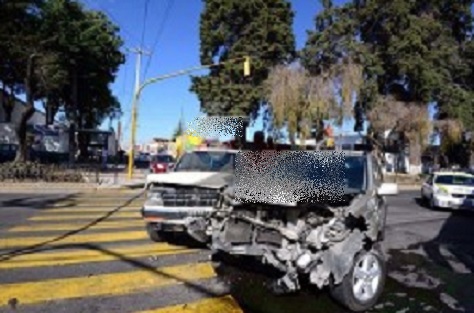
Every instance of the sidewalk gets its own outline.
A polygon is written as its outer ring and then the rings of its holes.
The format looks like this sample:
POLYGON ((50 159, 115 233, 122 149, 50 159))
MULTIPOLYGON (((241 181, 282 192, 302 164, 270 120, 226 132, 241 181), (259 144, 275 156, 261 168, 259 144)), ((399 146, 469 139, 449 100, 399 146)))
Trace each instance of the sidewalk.
POLYGON ((400 191, 417 191, 421 190, 421 184, 408 184, 406 185, 402 184, 398 184, 398 187, 400 191))
POLYGON ((144 188, 146 175, 134 175, 132 179, 130 180, 127 175, 122 173, 117 175, 113 174, 110 175, 106 174, 101 174, 99 183, 94 182, 84 183, 51 182, 0 182, 0 193, 24 193, 41 191, 43 193, 58 193, 81 192, 87 192, 110 189, 117 190, 134 190, 144 188))

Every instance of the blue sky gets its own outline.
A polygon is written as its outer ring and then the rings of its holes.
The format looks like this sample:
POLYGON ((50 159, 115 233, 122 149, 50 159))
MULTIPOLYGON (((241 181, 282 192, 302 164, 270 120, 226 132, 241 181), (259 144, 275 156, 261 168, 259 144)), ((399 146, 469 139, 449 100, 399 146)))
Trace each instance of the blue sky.
MULTIPOLYGON (((201 0, 149 0, 144 43, 146 49, 151 50, 159 29, 164 26, 151 59, 146 77, 155 76, 194 66, 199 65, 199 17, 204 4, 201 0), (173 3, 165 20, 165 13, 169 1, 173 3)), ((201 115, 197 98, 193 93, 189 92, 190 82, 189 76, 183 76, 164 81, 146 88, 142 95, 138 118, 137 141, 141 143, 149 141, 154 137, 167 137, 171 135, 178 122, 182 109, 187 123, 201 115)), ((121 34, 125 41, 125 48, 133 48, 140 45, 144 19, 144 9, 146 0, 80 0, 89 8, 104 11, 111 19, 121 27, 121 34)), ((120 100, 124 113, 122 120, 125 144, 130 140, 130 118, 131 100, 134 82, 135 60, 135 55, 127 52, 127 61, 120 69, 116 81, 113 86, 114 93, 120 100)), ((320 7, 319 1, 297 0, 291 0, 295 13, 294 28, 298 48, 302 47, 306 40, 306 30, 314 28, 314 18, 320 7)), ((144 74, 149 57, 145 57, 142 64, 142 79, 144 74)), ((254 128, 260 128, 262 123, 257 123, 254 128)), ((107 120, 103 126, 109 125, 107 120)))

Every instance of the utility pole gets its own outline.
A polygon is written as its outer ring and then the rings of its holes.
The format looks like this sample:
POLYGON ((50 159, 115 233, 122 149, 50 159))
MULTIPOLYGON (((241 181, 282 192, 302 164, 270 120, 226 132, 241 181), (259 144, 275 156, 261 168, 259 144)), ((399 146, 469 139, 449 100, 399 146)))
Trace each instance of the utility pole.
POLYGON ((150 55, 150 53, 140 48, 136 48, 129 51, 137 54, 135 74, 135 84, 132 107, 131 128, 130 150, 129 154, 128 175, 129 179, 132 179, 133 175, 134 161, 134 157, 135 141, 136 131, 137 115, 139 95, 141 82, 140 74, 141 72, 141 65, 142 55, 150 55))
POLYGON ((243 62, 244 70, 244 76, 249 76, 251 71, 250 57, 248 56, 232 59, 222 62, 216 64, 202 65, 194 67, 168 74, 148 79, 140 84, 140 77, 141 55, 148 55, 149 53, 144 51, 141 49, 130 50, 137 54, 136 76, 134 97, 133 97, 131 129, 131 143, 128 168, 128 175, 130 180, 133 175, 134 153, 135 140, 137 116, 137 107, 141 92, 145 87, 163 80, 188 74, 194 71, 220 66, 227 63, 234 62, 243 62))

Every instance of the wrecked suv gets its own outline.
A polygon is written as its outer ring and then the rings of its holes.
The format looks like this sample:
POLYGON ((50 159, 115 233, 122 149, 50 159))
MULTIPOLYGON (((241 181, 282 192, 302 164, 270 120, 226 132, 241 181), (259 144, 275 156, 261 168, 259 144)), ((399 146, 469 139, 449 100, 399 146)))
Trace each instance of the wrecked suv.
MULTIPOLYGON (((262 151, 258 157, 252 152, 240 152, 236 161, 236 173, 234 183, 223 191, 218 207, 211 216, 213 256, 252 257, 282 273, 273 285, 275 292, 293 292, 300 289, 303 281, 307 281, 321 289, 327 286, 334 298, 352 311, 363 311, 373 306, 382 292, 386 273, 385 260, 381 246, 383 240, 387 206, 385 196, 398 194, 397 184, 383 184, 381 168, 371 152, 346 151, 342 152, 328 151, 286 151, 266 155, 262 151)), ((226 258, 217 257, 217 264, 226 258)))

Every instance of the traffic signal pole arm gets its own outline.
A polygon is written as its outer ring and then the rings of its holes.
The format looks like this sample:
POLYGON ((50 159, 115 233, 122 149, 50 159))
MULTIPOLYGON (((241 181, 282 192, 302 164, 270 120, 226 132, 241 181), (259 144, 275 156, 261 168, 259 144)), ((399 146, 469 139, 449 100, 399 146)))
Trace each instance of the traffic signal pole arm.
POLYGON ((131 132, 131 143, 128 164, 128 178, 132 179, 133 175, 134 159, 134 152, 136 131, 137 109, 138 103, 141 93, 145 87, 163 80, 180 76, 199 70, 216 67, 231 63, 236 63, 243 60, 244 70, 244 76, 250 76, 250 57, 246 56, 243 57, 232 59, 222 62, 214 64, 198 66, 168 74, 148 79, 136 89, 133 99, 132 111, 131 132))
POLYGON ((166 79, 180 76, 199 70, 221 66, 225 64, 231 63, 235 63, 238 61, 244 61, 244 75, 247 76, 250 74, 245 75, 245 72, 250 72, 246 68, 249 61, 249 57, 245 57, 241 58, 233 59, 223 62, 209 65, 204 65, 198 66, 183 70, 168 74, 148 79, 141 85, 138 91, 138 96, 144 88, 149 85, 166 79))

